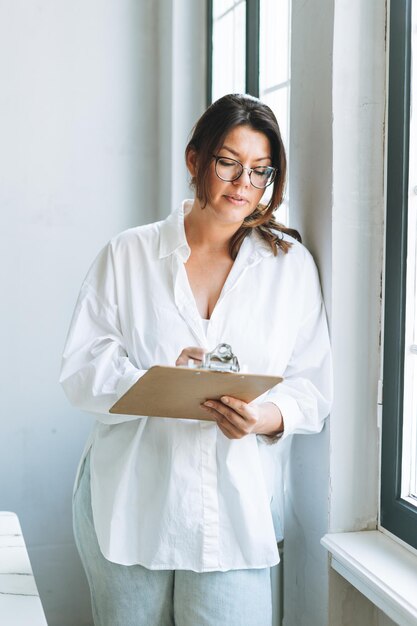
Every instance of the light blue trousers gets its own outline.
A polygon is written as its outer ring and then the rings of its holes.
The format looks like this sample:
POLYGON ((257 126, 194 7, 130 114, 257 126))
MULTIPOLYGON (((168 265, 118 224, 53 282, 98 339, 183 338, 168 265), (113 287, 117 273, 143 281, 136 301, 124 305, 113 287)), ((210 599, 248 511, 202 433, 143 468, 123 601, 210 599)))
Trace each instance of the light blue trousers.
POLYGON ((76 542, 90 587, 95 626, 271 626, 271 589, 269 568, 200 573, 184 570, 149 570, 139 565, 125 566, 111 562, 104 557, 100 551, 92 520, 89 455, 86 460, 74 499, 74 530, 76 542))

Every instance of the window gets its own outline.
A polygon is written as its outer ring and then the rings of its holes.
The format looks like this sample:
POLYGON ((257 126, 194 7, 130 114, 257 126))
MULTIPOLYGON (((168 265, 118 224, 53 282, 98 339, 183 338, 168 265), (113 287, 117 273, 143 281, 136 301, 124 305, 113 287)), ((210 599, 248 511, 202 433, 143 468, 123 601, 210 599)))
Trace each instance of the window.
POLYGON ((387 190, 386 248, 385 315, 384 324, 384 375, 381 465, 381 526, 413 547, 417 549, 417 480, 416 473, 417 439, 417 249, 416 243, 417 225, 417 177, 416 173, 417 127, 417 113, 414 104, 417 100, 417 82, 416 63, 411 64, 411 56, 417 53, 417 14, 415 3, 413 13, 411 0, 392 0, 390 10, 390 39, 388 129, 387 190))
POLYGON ((289 97, 290 75, 290 0, 261 0, 260 7, 260 17, 259 96, 265 103, 269 105, 276 115, 279 122, 284 144, 288 147, 289 133, 289 97))
POLYGON ((417 466, 416 462, 417 452, 417 174, 417 112, 415 108, 417 100, 417 65, 414 60, 417 49, 417 12, 415 2, 412 11, 412 26, 411 45, 412 53, 410 103, 410 139, 409 143, 408 192, 408 211, 406 279, 405 332, 404 379, 404 415, 403 434, 402 483, 402 497, 417 507, 417 466))
MULTIPOLYGON (((290 15, 291 0, 209 0, 209 11, 208 92, 209 103, 228 93, 248 93, 262 99, 274 112, 279 123, 283 140, 288 156, 289 138, 290 57, 290 15)), ((277 220, 288 223, 288 204, 287 197, 277 213, 277 220)))
POLYGON ((228 93, 243 93, 246 89, 246 2, 242 0, 211 0, 211 18, 209 22, 212 26, 212 37, 208 37, 211 44, 211 52, 209 58, 211 70, 209 74, 209 98, 211 102, 228 93))

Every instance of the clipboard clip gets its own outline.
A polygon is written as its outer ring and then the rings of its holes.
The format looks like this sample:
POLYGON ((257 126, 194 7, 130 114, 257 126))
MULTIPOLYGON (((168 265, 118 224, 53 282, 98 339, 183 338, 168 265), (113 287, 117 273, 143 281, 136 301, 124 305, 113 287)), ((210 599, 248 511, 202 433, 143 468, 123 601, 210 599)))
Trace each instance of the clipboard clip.
POLYGON ((220 343, 213 351, 205 353, 202 363, 201 368, 218 371, 233 372, 239 372, 240 368, 238 360, 234 354, 230 345, 225 343, 220 343))

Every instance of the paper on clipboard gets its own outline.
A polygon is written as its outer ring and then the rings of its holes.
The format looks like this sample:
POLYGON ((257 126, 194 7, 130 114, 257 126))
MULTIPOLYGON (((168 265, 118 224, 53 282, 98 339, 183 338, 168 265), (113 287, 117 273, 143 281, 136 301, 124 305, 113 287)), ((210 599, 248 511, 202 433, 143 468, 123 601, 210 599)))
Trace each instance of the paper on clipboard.
POLYGON ((283 380, 281 377, 276 376, 229 372, 196 368, 161 366, 153 366, 111 407, 110 413, 132 415, 208 420, 212 419, 200 405, 208 399, 219 399, 223 394, 238 398, 246 402, 250 402, 283 380))

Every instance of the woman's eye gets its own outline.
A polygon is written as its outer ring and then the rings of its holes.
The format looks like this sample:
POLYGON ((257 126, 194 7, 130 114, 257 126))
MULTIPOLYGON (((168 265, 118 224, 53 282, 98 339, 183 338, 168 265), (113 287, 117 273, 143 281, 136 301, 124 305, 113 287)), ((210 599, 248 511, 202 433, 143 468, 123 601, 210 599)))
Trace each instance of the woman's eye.
POLYGON ((272 171, 268 168, 257 168, 253 170, 253 171, 255 175, 262 179, 263 178, 267 178, 270 176, 271 172, 272 171))
POLYGON ((232 161, 231 161, 223 159, 219 159, 219 161, 218 161, 221 166, 228 167, 232 167, 236 164, 232 161))

